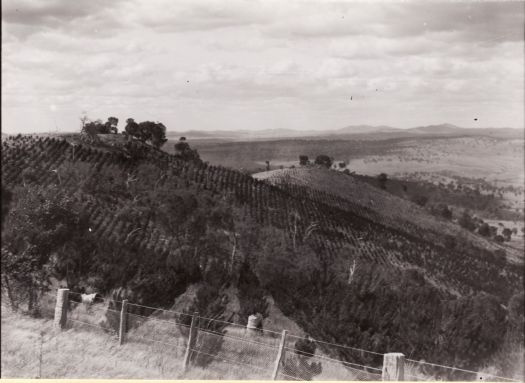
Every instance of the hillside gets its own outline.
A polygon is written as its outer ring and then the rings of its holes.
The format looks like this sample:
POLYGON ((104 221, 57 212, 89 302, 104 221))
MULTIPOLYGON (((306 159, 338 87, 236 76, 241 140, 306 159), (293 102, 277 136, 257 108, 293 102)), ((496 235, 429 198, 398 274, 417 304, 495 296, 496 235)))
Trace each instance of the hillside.
MULTIPOLYGON (((251 313, 260 312, 268 318, 267 296, 272 295, 280 310, 316 338, 374 350, 412 350, 417 357, 453 363, 468 368, 477 368, 501 348, 514 323, 505 319, 506 305, 521 289, 522 267, 507 262, 503 256, 480 239, 466 235, 455 236, 448 242, 439 240, 453 235, 446 224, 435 223, 423 214, 413 210, 422 223, 420 227, 404 216, 405 222, 386 221, 356 194, 356 201, 298 186, 282 189, 237 171, 196 161, 187 161, 135 141, 125 142, 119 137, 110 135, 97 144, 87 144, 74 135, 63 139, 21 136, 8 139, 2 143, 2 185, 13 193, 14 198, 3 232, 3 259, 10 262, 8 270, 17 269, 19 260, 32 255, 27 240, 38 249, 38 262, 58 279, 66 281, 71 288, 94 290, 117 299, 125 297, 147 306, 168 307, 192 284, 200 282, 201 286, 187 306, 209 317, 230 319, 228 290, 232 285, 239 290, 236 318, 242 324, 251 313), (462 329, 467 318, 477 321, 482 307, 485 319, 476 326, 475 346, 480 351, 469 355, 472 345, 470 329, 462 329), (422 310, 413 311, 414 304, 422 310)), ((391 212, 408 208, 402 200, 384 199, 384 208, 391 212)), ((12 279, 33 297, 34 287, 13 275, 12 279)), ((337 357, 352 361, 366 361, 366 357, 340 352, 337 357)), ((385 196, 370 194, 380 200, 385 196)))
MULTIPOLYGON (((267 181, 283 189, 289 190, 291 185, 305 187, 305 192, 310 194, 312 198, 316 198, 315 190, 326 194, 320 199, 325 203, 336 205, 347 211, 381 223, 389 228, 422 238, 426 238, 429 242, 440 243, 447 237, 459 237, 475 246, 493 251, 504 250, 504 246, 498 245, 455 224, 448 220, 436 217, 414 203, 398 197, 362 181, 352 175, 329 170, 315 166, 273 170, 254 174, 254 178, 267 181)), ((507 248, 507 259, 511 262, 519 262, 520 254, 507 248)))

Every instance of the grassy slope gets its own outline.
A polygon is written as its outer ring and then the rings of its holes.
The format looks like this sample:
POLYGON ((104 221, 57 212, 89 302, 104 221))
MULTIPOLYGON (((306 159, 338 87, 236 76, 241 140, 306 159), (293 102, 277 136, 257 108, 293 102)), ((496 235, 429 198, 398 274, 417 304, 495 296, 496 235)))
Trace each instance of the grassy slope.
MULTIPOLYGON (((192 366, 186 373, 182 368, 187 334, 182 334, 177 326, 155 320, 149 320, 128 332, 126 344, 119 346, 115 335, 93 327, 73 324, 73 328, 62 331, 55 330, 51 319, 35 319, 2 307, 1 362, 2 378, 32 378, 131 379, 270 379, 280 337, 279 333, 257 336, 255 344, 241 342, 226 338, 222 343, 220 355, 227 360, 216 358, 204 368, 192 366), (160 336, 161 341, 149 342, 142 338, 154 338, 160 336), (177 344, 181 347, 168 346, 167 344, 177 344), (259 344, 267 344, 262 348, 259 344)), ((343 367, 340 363, 326 360, 327 355, 318 349, 316 353, 323 364, 323 373, 316 379, 325 380, 357 380, 363 374, 343 367)), ((284 315, 272 304, 270 316, 264 321, 276 330, 278 325, 282 325, 294 335, 304 336, 302 329, 284 315)), ((199 333, 197 349, 210 352, 207 348, 218 339, 216 335, 199 333)), ((83 312, 83 307, 78 307, 69 314, 72 318, 96 324, 96 317, 83 312)), ((243 338, 245 330, 235 326, 227 326, 226 337, 243 338)), ((290 337, 288 347, 293 348, 294 340, 290 337)))
POLYGON ((2 378, 37 378, 130 379, 249 379, 258 377, 249 375, 249 371, 245 369, 240 370, 220 362, 213 363, 207 369, 193 368, 187 373, 182 372, 183 351, 156 344, 148 344, 133 342, 119 346, 117 339, 97 329, 75 328, 62 332, 54 330, 50 319, 36 319, 13 313, 2 306, 1 339, 1 364, 2 378))
MULTIPOLYGON (((477 246, 493 250, 502 247, 489 241, 462 228, 458 225, 445 220, 435 217, 416 204, 376 188, 349 175, 316 167, 298 167, 293 169, 282 169, 258 173, 253 176, 258 179, 265 179, 276 185, 283 181, 309 187, 336 195, 342 198, 350 200, 358 205, 371 210, 376 213, 382 218, 385 225, 395 228, 404 228, 404 223, 413 223, 425 231, 462 237, 477 246)), ((508 248, 509 260, 517 260, 515 252, 508 248)))

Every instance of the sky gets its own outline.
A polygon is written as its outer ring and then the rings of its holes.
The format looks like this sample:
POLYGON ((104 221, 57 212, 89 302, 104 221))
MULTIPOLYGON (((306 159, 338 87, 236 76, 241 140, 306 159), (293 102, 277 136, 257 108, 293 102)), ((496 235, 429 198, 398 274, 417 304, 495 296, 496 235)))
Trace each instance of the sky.
POLYGON ((85 114, 93 120, 116 116, 121 130, 127 119, 161 121, 170 131, 259 129, 331 130, 351 125, 385 125, 401 128, 450 123, 463 127, 524 127, 524 43, 525 3, 521 1, 335 1, 145 0, 2 0, 2 132, 20 133, 80 130, 80 115, 85 114))

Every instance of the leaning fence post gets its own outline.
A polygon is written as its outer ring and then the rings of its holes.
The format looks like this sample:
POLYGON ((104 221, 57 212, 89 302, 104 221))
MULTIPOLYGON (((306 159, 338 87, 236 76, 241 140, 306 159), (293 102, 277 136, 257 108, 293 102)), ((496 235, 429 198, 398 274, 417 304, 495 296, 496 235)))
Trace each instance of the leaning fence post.
POLYGON ((119 336, 119 345, 121 345, 124 343, 126 334, 127 326, 127 321, 128 317, 127 312, 128 300, 123 300, 122 303, 121 311, 120 315, 119 336))
POLYGON ((286 343, 287 330, 283 330, 282 333, 281 339, 277 356, 275 362, 274 369, 272 377, 273 380, 277 380, 279 369, 281 363, 284 358, 285 350, 284 348, 286 343))
POLYGON ((57 328, 64 329, 66 325, 67 321, 67 315, 68 299, 69 289, 58 289, 57 292, 56 303, 55 307, 54 320, 54 327, 57 328))
POLYGON ((404 368, 405 358, 404 354, 400 353, 388 353, 384 355, 382 374, 382 381, 404 381, 404 368))
POLYGON ((190 363, 191 356, 194 346, 196 342, 198 330, 198 325, 199 313, 194 311, 191 322, 190 331, 186 351, 183 362, 183 368, 185 372, 187 371, 190 363))

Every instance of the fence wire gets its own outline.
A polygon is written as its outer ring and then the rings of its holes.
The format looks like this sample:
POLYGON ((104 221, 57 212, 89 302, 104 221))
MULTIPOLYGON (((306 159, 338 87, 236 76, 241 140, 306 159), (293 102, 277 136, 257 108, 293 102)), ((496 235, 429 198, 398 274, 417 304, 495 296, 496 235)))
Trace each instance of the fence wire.
POLYGON ((114 336, 118 334, 118 323, 120 319, 120 314, 118 311, 111 309, 104 303, 87 304, 74 300, 69 297, 68 299, 67 328, 81 328, 85 330, 89 330, 102 331, 110 334, 114 336))
POLYGON ((485 380, 501 382, 518 382, 523 381, 523 377, 521 379, 516 379, 495 375, 488 373, 474 371, 457 367, 454 367, 437 364, 424 361, 419 361, 410 359, 406 359, 405 364, 405 376, 409 377, 412 380, 422 381, 427 380, 471 381, 478 381, 485 380))
MULTIPOLYGON (((190 362, 193 367, 204 369, 210 378, 253 379, 266 380, 272 379, 279 352, 282 333, 264 329, 247 329, 246 326, 214 318, 196 317, 194 322, 197 336, 190 352, 190 362)), ((384 354, 352 347, 289 334, 286 338, 277 376, 278 380, 319 380, 374 381, 382 380, 382 367, 384 354)), ((187 313, 161 309, 135 304, 128 304, 126 314, 125 343, 139 343, 150 344, 155 351, 161 355, 165 352, 182 363, 187 349, 191 329, 192 315, 187 313)), ((91 331, 101 331, 118 337, 121 317, 122 301, 96 298, 92 304, 81 303, 81 296, 69 296, 67 328, 81 328, 91 331)), ((463 369, 408 359, 405 363, 405 379, 413 381, 446 380, 460 380, 469 381, 480 380, 480 376, 492 381, 515 381, 510 379, 463 369)), ((45 316, 54 314, 54 310, 49 309, 52 305, 48 303, 45 316)))

